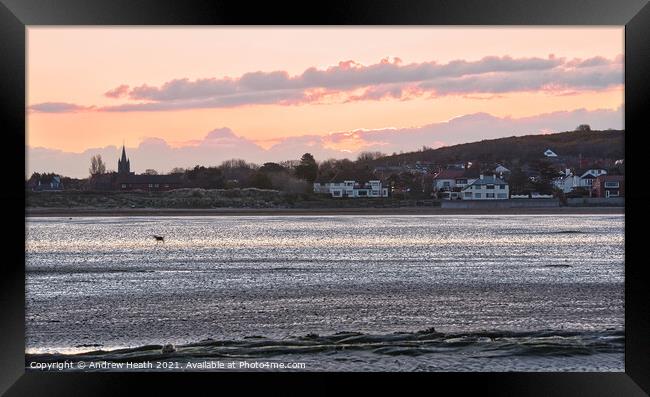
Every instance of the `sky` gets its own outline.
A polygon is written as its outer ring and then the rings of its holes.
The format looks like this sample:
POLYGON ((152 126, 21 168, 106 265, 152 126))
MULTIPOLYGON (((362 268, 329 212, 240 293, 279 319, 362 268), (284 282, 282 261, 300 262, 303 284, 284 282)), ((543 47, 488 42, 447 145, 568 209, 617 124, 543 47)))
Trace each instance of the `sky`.
POLYGON ((124 143, 134 172, 152 168, 164 173, 175 167, 218 164, 233 157, 257 163, 296 159, 308 151, 318 159, 355 157, 362 151, 400 152, 508 136, 570 131, 580 124, 590 124, 592 129, 623 128, 623 68, 624 27, 593 27, 27 27, 27 172, 56 172, 67 176, 86 177, 91 155, 101 154, 110 170, 116 169, 118 155, 124 143))

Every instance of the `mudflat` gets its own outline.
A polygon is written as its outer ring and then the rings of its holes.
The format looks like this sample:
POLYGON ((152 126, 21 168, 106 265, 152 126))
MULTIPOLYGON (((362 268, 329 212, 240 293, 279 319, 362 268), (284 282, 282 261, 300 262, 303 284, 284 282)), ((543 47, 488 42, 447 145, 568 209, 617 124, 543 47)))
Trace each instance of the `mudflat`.
POLYGON ((501 208, 479 209, 452 209, 436 207, 369 208, 314 208, 310 209, 268 208, 226 208, 204 209, 152 208, 112 208, 108 209, 98 208, 43 208, 35 207, 26 209, 26 217, 32 217, 51 216, 49 217, 124 216, 251 216, 314 215, 516 215, 591 214, 624 214, 624 207, 567 207, 539 208, 501 208))

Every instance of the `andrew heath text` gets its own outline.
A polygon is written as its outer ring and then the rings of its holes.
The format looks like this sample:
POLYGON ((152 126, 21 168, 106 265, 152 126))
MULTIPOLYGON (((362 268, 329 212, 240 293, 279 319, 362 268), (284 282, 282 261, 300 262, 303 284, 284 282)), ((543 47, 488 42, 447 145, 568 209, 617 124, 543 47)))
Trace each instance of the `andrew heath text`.
POLYGON ((61 362, 29 362, 27 368, 32 370, 49 371, 80 370, 114 370, 118 371, 141 370, 242 370, 306 369, 305 363, 289 362, 229 361, 205 361, 195 362, 161 361, 124 362, 92 361, 87 362, 81 361, 70 361, 66 360, 61 362))
POLYGON ((81 361, 76 362, 67 360, 62 362, 50 362, 46 363, 36 362, 30 362, 27 368, 36 370, 47 371, 81 370, 121 370, 154 369, 154 363, 149 361, 139 362, 118 362, 96 361, 87 362, 81 361))

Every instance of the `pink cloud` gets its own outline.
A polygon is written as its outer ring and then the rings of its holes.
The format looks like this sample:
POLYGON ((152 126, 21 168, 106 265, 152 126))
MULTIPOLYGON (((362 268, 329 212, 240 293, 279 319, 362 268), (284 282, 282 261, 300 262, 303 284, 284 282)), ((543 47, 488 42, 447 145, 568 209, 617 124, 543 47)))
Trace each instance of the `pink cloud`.
POLYGON ((104 96, 111 98, 119 98, 126 97, 128 94, 129 90, 129 86, 125 84, 123 84, 115 88, 104 93, 104 96))
POLYGON ((124 84, 106 92, 105 96, 113 98, 129 98, 126 103, 95 108, 63 103, 47 103, 32 105, 32 110, 46 112, 68 112, 94 109, 109 112, 162 111, 214 108, 226 108, 251 105, 293 105, 352 102, 356 101, 407 100, 419 97, 432 98, 449 95, 471 96, 520 92, 544 92, 555 95, 563 95, 569 92, 594 91, 623 85, 623 71, 622 56, 611 60, 601 57, 568 60, 553 56, 546 58, 518 58, 489 56, 476 61, 457 60, 444 64, 429 62, 404 64, 400 58, 385 58, 374 64, 366 66, 350 60, 340 62, 323 70, 311 66, 300 75, 290 76, 286 71, 250 72, 236 78, 205 78, 192 81, 186 78, 174 79, 156 87, 145 84, 131 88, 124 84))
POLYGON ((91 111, 96 108, 93 106, 84 106, 71 103, 59 102, 45 102, 32 105, 28 107, 29 111, 40 113, 76 113, 80 112, 91 111))
POLYGON ((400 58, 385 58, 374 64, 365 66, 351 60, 343 61, 326 69, 308 68, 302 74, 291 76, 285 71, 257 72, 246 73, 237 78, 208 78, 191 81, 186 78, 171 80, 158 87, 145 84, 131 89, 128 93, 130 99, 145 101, 106 107, 99 109, 105 111, 158 111, 179 109, 228 107, 248 105, 273 104, 289 105, 335 101, 345 102, 367 100, 397 99, 404 100, 427 94, 431 96, 513 92, 541 90, 548 85, 560 86, 576 90, 601 89, 623 83, 623 69, 619 57, 609 60, 602 57, 596 57, 585 60, 568 60, 553 56, 546 58, 519 58, 490 56, 476 61, 457 60, 444 64, 429 62, 404 64, 400 58))

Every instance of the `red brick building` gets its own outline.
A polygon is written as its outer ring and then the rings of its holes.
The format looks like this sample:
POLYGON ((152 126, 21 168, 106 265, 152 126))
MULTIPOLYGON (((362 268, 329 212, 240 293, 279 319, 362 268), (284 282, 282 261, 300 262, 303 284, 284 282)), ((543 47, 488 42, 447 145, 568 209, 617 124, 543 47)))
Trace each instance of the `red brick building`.
POLYGON ((601 175, 594 179, 592 186, 592 192, 594 197, 600 197, 604 198, 615 197, 624 197, 624 179, 625 179, 623 175, 601 175))

